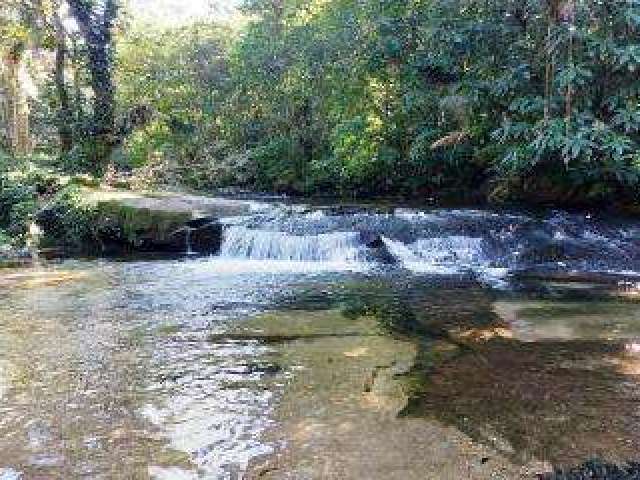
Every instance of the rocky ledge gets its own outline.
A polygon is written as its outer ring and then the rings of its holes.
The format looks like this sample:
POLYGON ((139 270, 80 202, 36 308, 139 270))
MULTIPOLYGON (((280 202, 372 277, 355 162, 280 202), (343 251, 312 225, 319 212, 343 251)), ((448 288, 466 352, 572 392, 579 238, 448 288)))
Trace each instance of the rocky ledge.
POLYGON ((114 255, 145 252, 211 254, 216 253, 220 247, 222 228, 219 219, 248 213, 252 205, 248 202, 173 193, 156 194, 114 190, 99 190, 81 187, 72 192, 65 192, 40 211, 36 220, 42 231, 41 248, 114 255))

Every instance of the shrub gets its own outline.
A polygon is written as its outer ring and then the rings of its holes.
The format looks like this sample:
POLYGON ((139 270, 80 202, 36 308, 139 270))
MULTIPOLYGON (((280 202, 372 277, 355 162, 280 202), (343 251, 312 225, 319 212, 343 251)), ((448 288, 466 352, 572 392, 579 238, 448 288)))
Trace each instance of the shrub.
POLYGON ((96 244, 97 234, 96 230, 97 218, 95 207, 84 201, 86 190, 79 186, 72 184, 58 192, 45 208, 41 209, 37 215, 37 222, 43 228, 45 235, 43 246, 61 246, 76 250, 83 250, 88 245, 96 244))
POLYGON ((15 179, 8 173, 0 174, 0 228, 5 229, 7 233, 12 239, 11 243, 16 244, 22 241, 30 223, 37 209, 37 194, 35 186, 26 184, 19 179, 15 179))

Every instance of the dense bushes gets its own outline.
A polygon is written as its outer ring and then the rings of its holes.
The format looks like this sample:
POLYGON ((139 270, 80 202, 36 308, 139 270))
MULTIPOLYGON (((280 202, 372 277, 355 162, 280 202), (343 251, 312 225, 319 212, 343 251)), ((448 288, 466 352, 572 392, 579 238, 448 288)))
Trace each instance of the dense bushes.
POLYGON ((219 104, 223 102, 223 90, 228 79, 226 70, 227 50, 230 34, 228 29, 212 24, 198 24, 171 30, 164 29, 154 30, 147 27, 134 27, 119 45, 117 75, 119 108, 122 114, 144 107, 152 112, 150 121, 127 137, 116 162, 121 170, 133 170, 150 166, 158 173, 164 171, 164 178, 157 179, 166 183, 182 183, 195 188, 206 189, 231 180, 224 173, 224 158, 230 153, 217 134, 219 127, 219 104))
POLYGON ((26 181, 26 176, 16 176, 6 171, 0 173, 0 231, 3 231, 4 241, 0 241, 0 243, 9 243, 17 245, 23 241, 29 225, 37 207, 37 185, 26 181))
POLYGON ((119 82, 124 106, 143 99, 159 113, 154 124, 130 138, 126 148, 127 160, 135 166, 161 155, 177 174, 176 178, 200 189, 235 183, 261 189, 303 193, 436 195, 455 190, 467 197, 564 203, 598 201, 615 196, 633 202, 640 179, 640 85, 636 78, 640 65, 640 5, 635 2, 566 2, 486 0, 285 1, 279 9, 270 1, 255 0, 244 4, 252 19, 238 33, 205 24, 165 32, 136 32, 126 37, 121 53, 119 82))
MULTIPOLYGON (((37 223, 40 212, 74 189, 75 182, 73 178, 64 177, 43 166, 49 159, 36 156, 26 158, 6 160, 0 166, 0 244, 10 244, 17 247, 24 245, 27 239, 31 224, 37 223)), ((73 235, 73 225, 65 225, 60 227, 67 231, 69 235, 73 235)))
POLYGON ((86 202, 87 189, 79 185, 71 183, 57 193, 38 211, 36 221, 46 234, 42 246, 47 247, 64 247, 69 250, 86 251, 97 243, 97 220, 98 216, 94 206, 86 202))
MULTIPOLYGON (((306 194, 440 196, 449 191, 463 198, 530 201, 558 204, 636 202, 640 183, 640 5, 637 1, 495 0, 248 0, 241 3, 247 16, 234 27, 205 22, 179 27, 156 27, 125 22, 115 38, 116 128, 109 145, 109 164, 149 184, 160 183, 206 190, 231 185, 264 190, 306 194)), ((87 133, 84 123, 93 116, 85 93, 87 66, 81 50, 68 61, 77 85, 67 80, 72 105, 73 146, 58 165, 68 171, 91 171, 105 141, 87 133)), ((63 104, 52 100, 46 113, 51 117, 63 104)))

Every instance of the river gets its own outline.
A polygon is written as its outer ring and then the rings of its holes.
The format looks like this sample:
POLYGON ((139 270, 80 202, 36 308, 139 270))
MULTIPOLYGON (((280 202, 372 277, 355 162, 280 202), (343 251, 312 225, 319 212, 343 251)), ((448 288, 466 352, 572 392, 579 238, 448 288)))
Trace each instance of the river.
POLYGON ((252 202, 250 214, 220 219, 225 227, 219 254, 209 257, 50 260, 29 268, 0 269, 0 479, 303 479, 534 478, 555 468, 570 468, 593 458, 618 464, 638 458, 640 376, 640 223, 564 212, 520 212, 437 209, 326 207, 252 202))

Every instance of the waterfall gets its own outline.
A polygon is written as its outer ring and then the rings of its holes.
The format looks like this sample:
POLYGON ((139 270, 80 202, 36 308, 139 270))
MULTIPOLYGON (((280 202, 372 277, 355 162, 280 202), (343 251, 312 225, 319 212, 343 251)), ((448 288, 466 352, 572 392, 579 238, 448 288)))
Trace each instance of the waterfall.
POLYGON ((284 232, 254 229, 238 226, 230 226, 225 230, 219 257, 232 259, 267 260, 276 260, 302 262, 346 262, 357 263, 366 259, 364 248, 360 243, 358 232, 336 232, 313 235, 294 235, 284 232))
POLYGON ((187 226, 186 228, 185 226, 185 235, 186 251, 186 255, 193 255, 196 253, 193 249, 191 240, 192 228, 187 226))
POLYGON ((315 208, 273 205, 241 216, 225 218, 220 252, 215 259, 221 270, 238 269, 259 269, 266 272, 300 270, 364 270, 398 268, 419 274, 441 274, 470 273, 479 278, 506 278, 510 272, 516 274, 529 270, 603 271, 608 272, 640 270, 640 227, 625 220, 612 222, 561 212, 550 212, 545 216, 528 216, 523 214, 475 210, 434 209, 423 211, 397 208, 392 212, 361 207, 335 207, 315 208))
POLYGON ((34 264, 39 264, 39 250, 40 242, 43 236, 43 232, 40 226, 32 222, 29 226, 27 234, 27 239, 26 244, 31 256, 32 260, 34 264))

